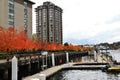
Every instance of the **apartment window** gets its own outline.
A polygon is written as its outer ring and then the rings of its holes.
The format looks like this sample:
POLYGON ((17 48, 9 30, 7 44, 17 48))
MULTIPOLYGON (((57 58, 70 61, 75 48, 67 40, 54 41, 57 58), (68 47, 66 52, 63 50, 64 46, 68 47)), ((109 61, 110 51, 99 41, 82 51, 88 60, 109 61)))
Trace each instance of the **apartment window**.
POLYGON ((12 8, 15 6, 11 3, 9 3, 9 7, 12 8))
POLYGON ((13 21, 14 17, 14 16, 10 14, 9 15, 9 19, 12 19, 13 21))
POLYGON ((24 1, 24 7, 27 7, 27 3, 28 2, 24 1))
POLYGON ((13 9, 9 9, 9 13, 14 13, 14 10, 13 9))
POLYGON ((8 0, 12 2, 15 0, 8 0))
POLYGON ((9 25, 13 25, 14 24, 13 21, 9 21, 9 25))
POLYGON ((27 15, 27 9, 25 7, 24 11, 24 15, 27 15))

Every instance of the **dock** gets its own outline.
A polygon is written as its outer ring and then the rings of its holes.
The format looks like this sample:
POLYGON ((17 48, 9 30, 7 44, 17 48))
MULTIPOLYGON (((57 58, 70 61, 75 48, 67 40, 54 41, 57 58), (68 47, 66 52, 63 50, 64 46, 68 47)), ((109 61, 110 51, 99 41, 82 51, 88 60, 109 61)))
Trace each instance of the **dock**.
POLYGON ((76 69, 80 70, 84 69, 91 70, 96 69, 97 70, 102 68, 105 67, 105 63, 66 63, 68 64, 64 64, 57 66, 52 67, 41 72, 34 75, 23 78, 22 80, 28 80, 37 79, 35 78, 39 79, 41 73, 42 74, 46 75, 47 78, 51 76, 57 72, 61 70, 70 70, 68 69, 72 70, 70 69, 76 69), (96 64, 97 64, 97 65, 96 66, 96 64))
POLYGON ((40 74, 44 74, 46 77, 47 78, 51 76, 61 70, 75 70, 73 69, 77 70, 75 69, 81 70, 85 69, 86 70, 96 70, 104 68, 106 65, 107 63, 108 65, 108 59, 107 61, 106 57, 100 55, 102 54, 98 54, 96 57, 96 61, 92 62, 71 62, 63 64, 56 66, 54 66, 50 68, 44 70, 36 74, 22 78, 22 80, 26 80, 39 79, 40 78, 40 74))
POLYGON ((120 65, 117 65, 113 66, 109 68, 108 67, 108 71, 119 71, 120 73, 120 65))
POLYGON ((80 64, 75 65, 62 68, 64 70, 77 70, 75 69, 80 70, 96 70, 100 69, 100 70, 106 66, 105 64, 97 64, 97 65, 93 63, 94 64, 88 64, 90 65, 86 64, 80 65, 82 64, 78 65, 80 64))

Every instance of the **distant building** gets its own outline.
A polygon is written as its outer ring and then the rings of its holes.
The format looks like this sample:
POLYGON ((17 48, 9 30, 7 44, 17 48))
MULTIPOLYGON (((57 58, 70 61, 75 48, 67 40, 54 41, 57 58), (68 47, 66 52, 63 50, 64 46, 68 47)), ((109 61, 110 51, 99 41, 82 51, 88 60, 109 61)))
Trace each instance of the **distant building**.
POLYGON ((38 37, 44 42, 46 41, 51 43, 53 42, 58 44, 62 44, 63 40, 62 31, 62 14, 63 10, 61 8, 50 2, 44 2, 43 5, 37 7, 36 10, 36 32, 38 37))
POLYGON ((16 30, 23 29, 29 38, 31 38, 32 34, 32 6, 34 3, 28 0, 0 0, 0 26, 8 28, 9 27, 14 27, 16 30))

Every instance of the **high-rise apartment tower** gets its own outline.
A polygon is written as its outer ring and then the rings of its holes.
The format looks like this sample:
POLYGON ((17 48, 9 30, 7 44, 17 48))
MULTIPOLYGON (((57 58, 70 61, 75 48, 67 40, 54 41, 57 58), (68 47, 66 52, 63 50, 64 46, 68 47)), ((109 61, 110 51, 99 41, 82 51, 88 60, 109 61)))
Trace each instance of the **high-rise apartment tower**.
POLYGON ((37 35, 40 39, 41 41, 46 42, 46 41, 51 43, 62 44, 63 40, 62 31, 62 14, 63 10, 61 8, 50 2, 44 2, 43 5, 37 7, 36 10, 36 31, 37 35))
POLYGON ((16 30, 23 29, 25 33, 26 33, 29 38, 31 38, 32 34, 32 6, 34 3, 28 0, 0 0, 0 26, 7 28, 10 27, 14 27, 16 30))

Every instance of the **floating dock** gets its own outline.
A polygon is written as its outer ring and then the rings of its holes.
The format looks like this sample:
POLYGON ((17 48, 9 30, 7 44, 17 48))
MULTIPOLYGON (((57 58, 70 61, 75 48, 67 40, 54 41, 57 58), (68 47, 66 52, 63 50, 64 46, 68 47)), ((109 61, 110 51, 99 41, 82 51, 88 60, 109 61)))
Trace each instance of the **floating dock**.
POLYGON ((116 66, 112 66, 109 68, 108 69, 109 72, 115 71, 113 72, 120 72, 120 65, 114 65, 116 66))
POLYGON ((81 70, 85 69, 83 70, 92 70, 101 69, 105 67, 106 65, 107 64, 97 63, 85 64, 87 63, 83 64, 85 63, 81 64, 76 64, 78 65, 75 64, 71 66, 68 66, 61 68, 64 69, 70 70, 68 69, 73 70, 71 69, 75 70, 76 69, 81 70))
POLYGON ((40 73, 35 74, 31 76, 28 76, 22 79, 23 80, 28 80, 37 79, 35 78, 39 79, 40 78, 40 74, 44 74, 46 78, 50 77, 51 76, 57 72, 63 69, 66 70, 70 70, 68 69, 72 70, 70 69, 76 69, 83 70, 81 69, 93 70, 97 69, 97 70, 105 67, 105 66, 107 63, 108 65, 107 60, 104 56, 104 58, 99 55, 101 54, 98 54, 96 60, 97 61, 91 62, 74 62, 63 64, 58 66, 54 66, 50 68, 46 69, 45 70, 40 72, 40 73))

